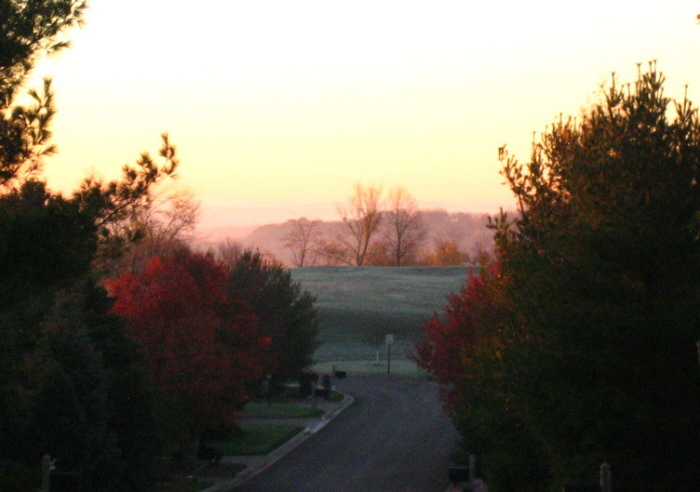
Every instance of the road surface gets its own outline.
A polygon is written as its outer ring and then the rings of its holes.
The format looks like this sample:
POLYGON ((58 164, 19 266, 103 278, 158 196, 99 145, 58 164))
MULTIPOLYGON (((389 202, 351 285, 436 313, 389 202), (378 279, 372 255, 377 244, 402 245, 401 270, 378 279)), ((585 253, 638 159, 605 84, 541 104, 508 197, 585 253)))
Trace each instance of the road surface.
POLYGON ((458 437, 452 425, 442 412, 435 383, 423 380, 373 377, 351 377, 338 383, 338 390, 354 395, 356 402, 315 435, 271 467, 236 489, 237 492, 268 492, 275 491, 298 492, 445 492, 448 485, 447 472, 458 437))

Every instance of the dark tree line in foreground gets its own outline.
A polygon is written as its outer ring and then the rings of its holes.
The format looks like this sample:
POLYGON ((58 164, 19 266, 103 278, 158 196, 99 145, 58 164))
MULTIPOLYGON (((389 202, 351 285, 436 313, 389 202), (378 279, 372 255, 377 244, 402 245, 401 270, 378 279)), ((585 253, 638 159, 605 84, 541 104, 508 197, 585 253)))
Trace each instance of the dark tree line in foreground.
POLYGON ((687 99, 675 101, 663 96, 664 78, 652 63, 632 84, 620 86, 616 80, 601 94, 600 102, 586 109, 579 117, 554 121, 535 146, 529 163, 522 165, 502 149, 503 173, 519 204, 517 217, 497 216, 492 223, 496 233, 496 259, 451 299, 443 317, 436 317, 426 325, 427 340, 417 346, 417 358, 442 384, 446 405, 462 434, 464 451, 476 454, 492 491, 560 490, 564 484, 596 484, 598 467, 605 462, 611 465, 614 491, 694 491, 700 481, 697 450, 700 439, 700 372, 696 342, 700 337, 700 130, 697 111, 687 99))
POLYGON ((55 152, 50 129, 55 110, 50 80, 45 80, 42 91, 27 90, 24 83, 40 54, 66 48, 65 32, 82 22, 86 4, 77 0, 30 1, 0 0, 0 490, 35 491, 41 485, 41 458, 47 454, 56 460, 56 470, 79 473, 81 491, 150 491, 161 472, 165 452, 183 448, 190 454, 204 429, 233 425, 235 414, 256 391, 267 373, 279 380, 295 377, 308 362, 316 347, 317 321, 312 295, 302 291, 281 268, 249 252, 224 263, 215 261, 213 254, 191 252, 180 233, 189 229, 196 209, 186 199, 170 204, 167 226, 157 220, 163 187, 177 175, 177 154, 166 134, 157 159, 144 152, 133 165, 125 165, 120 179, 108 182, 90 176, 69 196, 52 191, 41 173, 42 158, 55 152), (273 314, 259 300, 272 297, 278 300, 273 314))

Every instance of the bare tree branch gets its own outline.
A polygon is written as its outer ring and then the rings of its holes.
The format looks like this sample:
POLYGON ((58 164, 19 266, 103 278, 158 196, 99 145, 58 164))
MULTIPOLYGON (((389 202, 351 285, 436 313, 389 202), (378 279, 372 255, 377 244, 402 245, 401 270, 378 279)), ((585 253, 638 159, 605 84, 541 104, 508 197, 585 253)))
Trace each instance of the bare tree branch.
POLYGON ((389 192, 389 206, 385 214, 383 236, 392 265, 399 267, 405 265, 408 260, 415 259, 419 248, 426 235, 425 228, 418 210, 418 204, 414 197, 401 187, 396 187, 389 192))
POLYGON ((339 235, 338 239, 343 245, 349 256, 353 258, 355 265, 359 266, 363 265, 371 242, 380 225, 382 215, 381 206, 381 197, 382 191, 380 187, 374 186, 365 187, 359 183, 354 185, 354 194, 349 199, 347 205, 338 205, 337 209, 342 221, 344 234, 339 235))
POLYGON ((317 250, 319 235, 318 227, 319 221, 310 221, 304 217, 297 220, 292 221, 292 230, 284 236, 285 246, 292 253, 294 266, 301 267, 312 265, 315 263, 315 257, 317 250))

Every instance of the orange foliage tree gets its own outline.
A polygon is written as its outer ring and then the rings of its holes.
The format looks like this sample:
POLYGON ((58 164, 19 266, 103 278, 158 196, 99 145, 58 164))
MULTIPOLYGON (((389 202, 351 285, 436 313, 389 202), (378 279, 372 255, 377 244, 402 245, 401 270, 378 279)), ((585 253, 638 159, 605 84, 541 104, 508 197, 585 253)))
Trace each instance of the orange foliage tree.
POLYGON ((495 490, 543 490, 538 487, 517 489, 507 488, 510 482, 520 480, 529 483, 541 484, 545 473, 541 464, 542 457, 530 431, 524 424, 525 418, 521 409, 514 401, 513 385, 519 384, 510 368, 511 361, 504 357, 504 350, 515 330, 519 329, 517 316, 501 293, 504 283, 510 281, 502 274, 500 263, 494 263, 481 269, 480 274, 471 274, 459 293, 449 295, 446 308, 425 323, 425 339, 416 344, 412 356, 418 366, 429 372, 438 384, 443 406, 461 435, 461 451, 465 456, 471 454, 478 456, 490 486, 495 490), (503 458, 517 455, 517 460, 503 458))
POLYGON ((485 353, 490 353, 494 348, 494 333, 500 328, 501 322, 507 315, 505 308, 499 303, 489 282, 499 275, 497 266, 490 266, 481 274, 472 273, 459 292, 448 296, 448 303, 443 312, 426 321, 424 326, 425 338, 416 344, 410 357, 422 368, 428 371, 440 385, 440 392, 446 411, 454 417, 474 389, 464 387, 470 377, 464 366, 485 353))

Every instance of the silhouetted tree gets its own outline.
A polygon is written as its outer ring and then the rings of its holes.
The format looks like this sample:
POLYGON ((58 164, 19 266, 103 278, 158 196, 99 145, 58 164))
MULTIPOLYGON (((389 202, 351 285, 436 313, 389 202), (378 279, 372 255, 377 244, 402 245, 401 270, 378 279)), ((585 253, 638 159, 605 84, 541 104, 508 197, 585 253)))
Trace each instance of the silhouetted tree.
POLYGON ((0 0, 0 187, 21 176, 28 176, 41 170, 41 157, 55 153, 55 146, 50 144, 51 133, 49 128, 55 113, 50 79, 44 80, 43 91, 30 90, 28 94, 31 102, 25 105, 17 104, 17 100, 27 77, 40 56, 57 52, 70 45, 64 36, 67 30, 81 24, 87 4, 84 0, 54 0, 50 1, 30 0, 0 0))
POLYGON ((142 206, 133 208, 133 214, 113 225, 113 236, 122 238, 113 254, 101 256, 104 262, 103 269, 106 276, 115 277, 126 270, 136 273, 141 272, 148 260, 154 256, 160 256, 189 245, 194 237, 194 232, 198 221, 200 203, 194 199, 192 192, 181 188, 173 188, 171 180, 159 186, 142 206), (131 238, 127 242, 123 238, 131 238))
POLYGON ((362 266, 376 232, 378 231, 382 216, 381 203, 380 204, 382 191, 379 187, 373 186, 366 187, 357 183, 354 187, 354 193, 349 199, 347 205, 338 205, 338 212, 341 218, 343 232, 339 235, 338 240, 342 244, 347 255, 355 265, 362 266))
POLYGON ((305 218, 289 221, 292 228, 291 231, 284 236, 285 246, 292 253, 294 266, 299 267, 309 266, 315 264, 315 258, 318 253, 318 248, 320 236, 318 229, 319 221, 310 221, 305 218))
POLYGON ((175 147, 170 141, 166 132, 161 137, 162 143, 159 153, 162 163, 158 164, 148 152, 143 152, 136 161, 135 165, 124 165, 122 169, 122 179, 108 182, 94 176, 85 179, 78 190, 74 193, 73 200, 77 202, 84 213, 92 215, 99 234, 98 250, 95 255, 94 267, 108 273, 110 261, 123 256, 132 244, 142 239, 144 235, 144 224, 137 218, 144 217, 153 208, 154 192, 160 184, 168 178, 175 178, 179 162, 175 147))
POLYGON ((215 254, 218 259, 229 268, 234 265, 245 250, 242 244, 227 237, 224 241, 222 241, 217 244, 215 254))
POLYGON ((490 295, 514 318, 510 323, 493 322, 498 328, 489 353, 464 351, 460 367, 467 397, 478 389, 481 404, 464 407, 458 421, 472 423, 464 438, 486 431, 495 439, 514 446, 490 446, 472 442, 500 490, 558 490, 566 483, 585 483, 604 460, 615 469, 615 490, 687 490, 700 480, 696 459, 686 451, 700 442, 700 374, 695 343, 698 337, 696 320, 700 314, 700 244, 698 240, 700 201, 700 128, 697 112, 688 99, 673 101, 663 95, 664 79, 653 63, 632 85, 620 87, 615 79, 601 96, 601 101, 586 109, 578 119, 558 119, 534 146, 530 162, 522 164, 502 150, 503 173, 519 204, 515 218, 502 214, 494 220, 497 259, 500 267, 490 295), (505 472, 525 456, 537 456, 537 474, 510 476, 505 472))
POLYGON ((36 456, 47 454, 57 459, 62 470, 79 471, 89 457, 89 440, 90 430, 84 410, 79 400, 79 396, 74 385, 59 364, 53 362, 46 369, 41 380, 39 388, 34 399, 28 432, 33 445, 35 446, 36 456))
POLYGON ((419 248, 425 237, 425 231, 415 198, 402 187, 392 188, 389 194, 388 208, 384 214, 384 228, 383 235, 390 257, 392 266, 400 267, 416 260, 419 248))
MULTIPOLYGON (((43 91, 25 90, 24 83, 39 56, 66 48, 65 30, 80 24, 87 4, 80 0, 0 0, 0 461, 18 461, 34 470, 42 453, 55 453, 83 471, 83 487, 92 490, 149 490, 155 476, 151 468, 156 453, 148 426, 153 422, 147 402, 150 391, 139 376, 135 346, 118 342, 118 322, 104 310, 95 310, 100 295, 81 290, 82 281, 90 275, 99 249, 116 240, 111 226, 150 201, 153 187, 174 174, 177 166, 174 149, 165 136, 162 152, 166 164, 158 165, 145 153, 134 166, 124 166, 122 179, 106 182, 90 177, 70 197, 52 192, 40 177, 42 158, 55 152, 50 129, 55 110, 50 80, 44 80, 43 91), (123 398, 133 398, 131 405, 123 402, 123 398)), ((11 488, 4 475, 0 477, 0 489, 11 488)))
POLYGON ((277 263, 265 260, 260 253, 245 251, 231 268, 228 277, 228 289, 231 294, 249 304, 259 320, 259 328, 261 335, 270 339, 266 369, 275 381, 284 381, 298 377, 304 369, 312 363, 312 356, 319 344, 317 339, 320 321, 314 304, 315 298, 310 292, 304 291, 299 283, 292 280, 291 273, 277 263))

